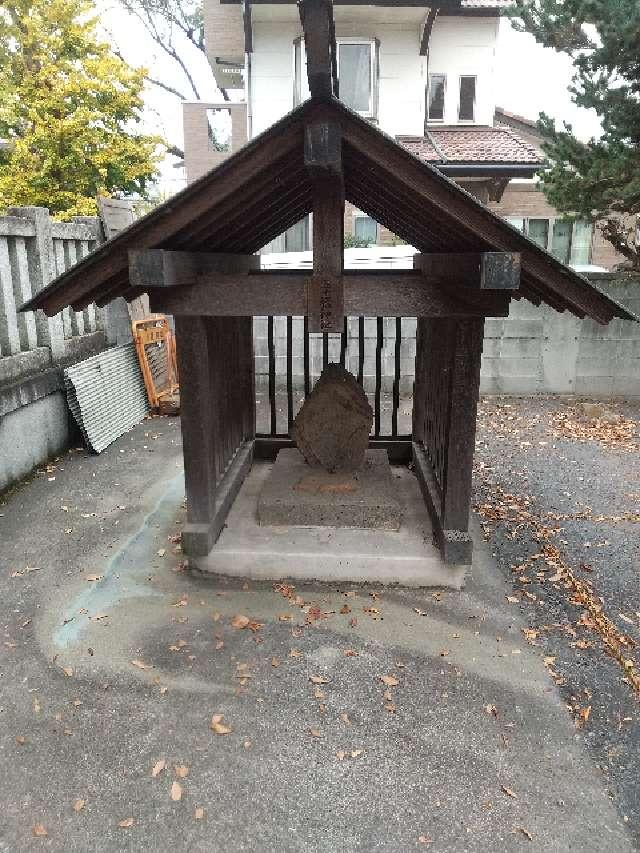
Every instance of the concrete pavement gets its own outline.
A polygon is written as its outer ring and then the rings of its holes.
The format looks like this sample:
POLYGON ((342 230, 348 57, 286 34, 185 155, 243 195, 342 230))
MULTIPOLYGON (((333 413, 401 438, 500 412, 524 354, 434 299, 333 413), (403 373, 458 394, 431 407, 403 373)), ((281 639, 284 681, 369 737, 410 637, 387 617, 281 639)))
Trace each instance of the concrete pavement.
POLYGON ((184 518, 178 421, 163 418, 145 422, 98 457, 75 451, 7 497, 0 509, 0 593, 4 602, 0 654, 0 748, 4 775, 0 796, 0 851, 327 851, 584 851, 632 851, 632 843, 545 669, 539 650, 526 644, 519 613, 505 604, 506 587, 482 543, 472 578, 463 592, 297 583, 296 588, 217 577, 199 578, 181 570, 174 540, 184 518))

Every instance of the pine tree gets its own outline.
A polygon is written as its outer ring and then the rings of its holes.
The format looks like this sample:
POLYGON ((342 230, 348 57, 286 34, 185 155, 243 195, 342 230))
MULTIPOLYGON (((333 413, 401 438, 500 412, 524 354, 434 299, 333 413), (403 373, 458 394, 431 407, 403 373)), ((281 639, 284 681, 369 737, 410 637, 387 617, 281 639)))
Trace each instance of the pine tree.
POLYGON ((0 208, 25 205, 47 206, 59 218, 94 214, 98 194, 138 194, 144 197, 157 171, 162 140, 139 132, 145 71, 130 69, 97 35, 95 10, 90 0, 18 0, 0 5, 0 137, 5 143, 0 154, 0 208))
POLYGON ((516 28, 530 33, 543 45, 571 55, 576 70, 570 89, 573 102, 582 107, 594 109, 601 120, 603 132, 600 138, 584 142, 577 139, 568 123, 558 130, 552 119, 543 113, 539 121, 547 164, 541 175, 544 192, 549 201, 560 211, 596 222, 606 238, 635 269, 640 268, 640 247, 638 237, 638 220, 640 213, 640 0, 516 0, 510 15, 516 28))

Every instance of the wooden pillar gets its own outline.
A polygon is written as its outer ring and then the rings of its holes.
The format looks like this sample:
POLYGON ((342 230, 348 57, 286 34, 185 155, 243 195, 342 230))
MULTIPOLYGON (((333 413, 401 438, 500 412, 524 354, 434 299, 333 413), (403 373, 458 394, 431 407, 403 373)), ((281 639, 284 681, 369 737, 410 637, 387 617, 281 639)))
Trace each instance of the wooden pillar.
POLYGON ((345 202, 341 150, 341 131, 338 123, 317 121, 305 126, 305 164, 313 185, 313 275, 307 288, 307 312, 311 332, 341 332, 344 324, 344 292, 343 277, 344 255, 344 214, 345 202))
POLYGON ((198 316, 176 316, 175 321, 177 361, 181 396, 181 421, 187 504, 187 524, 183 531, 183 543, 186 554, 207 554, 213 543, 210 527, 215 508, 216 488, 216 450, 214 442, 214 432, 211 388, 209 338, 206 318, 198 316))
POLYGON ((419 318, 418 327, 413 432, 413 452, 416 471, 434 527, 434 537, 446 563, 465 564, 472 562, 472 542, 468 531, 480 372, 484 325, 484 318, 438 319, 419 318))

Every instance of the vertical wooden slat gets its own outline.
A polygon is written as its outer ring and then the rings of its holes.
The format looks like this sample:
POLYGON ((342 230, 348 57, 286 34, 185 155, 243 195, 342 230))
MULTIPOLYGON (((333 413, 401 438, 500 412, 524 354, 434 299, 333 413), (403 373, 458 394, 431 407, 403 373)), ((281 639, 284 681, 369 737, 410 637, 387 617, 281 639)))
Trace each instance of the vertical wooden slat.
POLYGON ((286 373, 287 395, 287 413, 288 431, 290 431, 293 423, 293 377, 292 360, 293 338, 293 318, 287 315, 286 322, 286 373))
POLYGON ((242 394, 244 402, 243 435, 243 440, 252 440, 256 433, 256 398, 254 344, 254 330, 252 317, 243 317, 239 319, 240 329, 240 375, 242 379, 242 394))
POLYGON ((348 318, 344 317, 343 330, 341 334, 340 347, 340 363, 343 368, 346 366, 346 356, 348 337, 348 318))
POLYGON ((365 318, 361 316, 358 319, 358 371, 357 380, 360 385, 363 386, 364 380, 364 367, 365 345, 365 318))
POLYGON ((394 361, 394 374, 392 400, 392 437, 398 436, 398 416, 400 393, 400 377, 401 355, 402 331, 402 317, 395 317, 395 338, 394 361))
POLYGON ((328 365, 329 361, 328 345, 329 341, 328 333, 324 332, 322 336, 322 361, 323 369, 328 365))
POLYGON ((308 317, 305 315, 303 322, 303 359, 304 381, 304 391, 305 399, 310 395, 310 365, 309 348, 310 344, 309 333, 309 326, 308 317))
POLYGON ((374 435, 379 437, 381 425, 381 396, 382 362, 382 352, 384 336, 384 318, 376 317, 376 339, 375 362, 375 380, 374 403, 374 435))
POLYGON ((269 404, 270 410, 270 429, 271 435, 277 434, 276 392, 276 380, 275 373, 276 367, 274 337, 274 320, 273 316, 269 316, 267 322, 268 367, 269 372, 268 381, 269 404))

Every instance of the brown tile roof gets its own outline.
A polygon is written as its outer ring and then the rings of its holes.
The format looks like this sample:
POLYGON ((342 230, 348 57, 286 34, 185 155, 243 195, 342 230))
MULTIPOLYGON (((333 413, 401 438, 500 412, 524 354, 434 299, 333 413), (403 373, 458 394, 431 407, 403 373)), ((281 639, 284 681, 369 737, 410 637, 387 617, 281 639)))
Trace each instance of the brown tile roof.
POLYGON ((533 146, 521 139, 507 127, 468 127, 444 127, 430 128, 426 137, 406 136, 398 136, 397 140, 412 153, 428 163, 508 163, 534 165, 540 163, 540 157, 533 146))
MULTIPOLYGON (((512 5, 512 0, 462 0, 461 5, 462 9, 505 9, 512 5)), ((447 14, 445 11, 443 14, 447 14)))

